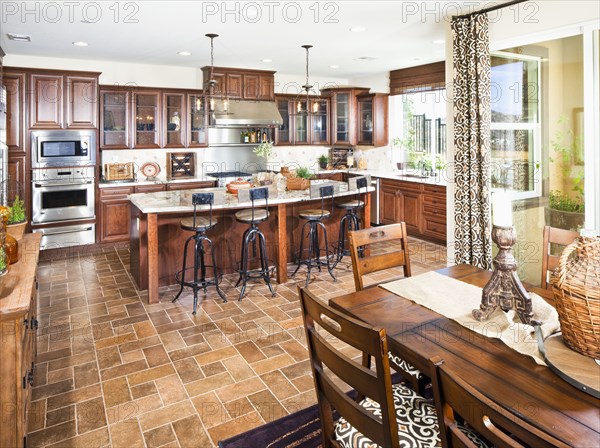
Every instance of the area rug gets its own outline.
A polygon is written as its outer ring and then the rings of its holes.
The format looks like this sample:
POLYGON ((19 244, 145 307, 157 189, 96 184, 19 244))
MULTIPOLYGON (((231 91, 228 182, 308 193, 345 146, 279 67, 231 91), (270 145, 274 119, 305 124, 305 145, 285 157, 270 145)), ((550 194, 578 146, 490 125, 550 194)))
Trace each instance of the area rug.
POLYGON ((309 407, 228 439, 218 442, 219 448, 313 448, 320 447, 322 439, 320 421, 318 407, 314 405, 309 407))

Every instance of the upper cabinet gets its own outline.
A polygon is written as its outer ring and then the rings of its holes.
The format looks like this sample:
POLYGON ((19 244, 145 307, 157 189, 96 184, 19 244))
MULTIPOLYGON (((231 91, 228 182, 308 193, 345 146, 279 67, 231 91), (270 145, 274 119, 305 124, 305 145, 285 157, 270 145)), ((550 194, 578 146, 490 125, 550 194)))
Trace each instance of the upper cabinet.
MULTIPOLYGON (((274 100, 274 72, 270 71, 241 69, 237 68, 212 67, 212 79, 217 82, 213 89, 213 95, 246 100, 274 100)), ((209 89, 208 82, 211 78, 211 66, 202 67, 203 75, 203 84, 205 89, 209 89)))
POLYGON ((329 116, 330 102, 329 98, 310 98, 307 104, 306 96, 284 95, 276 95, 276 101, 278 108, 283 120, 283 124, 276 130, 276 145, 328 145, 330 141, 329 120, 329 116))
POLYGON ((18 153, 25 155, 24 130, 25 132, 24 119, 25 115, 24 111, 25 101, 25 82, 26 74, 22 72, 17 72, 5 71, 3 75, 3 83, 6 88, 7 101, 6 108, 6 143, 8 147, 9 154, 18 153))
POLYGON ((358 108, 358 115, 357 119, 358 127, 358 134, 357 143, 361 145, 384 146, 388 144, 388 94, 374 93, 372 94, 365 94, 357 96, 358 108))
POLYGON ((332 145, 356 145, 357 141, 357 95, 368 93, 369 88, 349 87, 326 89, 322 91, 323 96, 328 96, 331 100, 331 121, 332 145))
POLYGON ((156 89, 125 87, 116 89, 111 86, 100 86, 100 112, 101 116, 100 141, 100 149, 177 148, 200 146, 206 146, 206 115, 204 111, 204 99, 201 91, 186 91, 171 89, 156 89))
POLYGON ((60 74, 53 71, 37 71, 29 73, 30 111, 30 129, 48 129, 77 128, 88 129, 97 127, 97 118, 98 78, 99 74, 93 73, 60 74))

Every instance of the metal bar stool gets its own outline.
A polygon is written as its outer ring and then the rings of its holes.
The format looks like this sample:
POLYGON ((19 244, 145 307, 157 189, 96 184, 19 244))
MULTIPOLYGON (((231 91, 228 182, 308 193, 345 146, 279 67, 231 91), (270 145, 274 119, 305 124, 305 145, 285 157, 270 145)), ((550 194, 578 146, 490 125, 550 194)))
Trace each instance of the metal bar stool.
POLYGON ((246 209, 238 211, 235 215, 237 221, 243 223, 250 224, 243 234, 242 240, 240 268, 239 272, 240 276, 236 284, 236 288, 242 281, 242 287, 240 292, 239 301, 244 295, 248 279, 252 279, 263 278, 273 296, 275 295, 270 282, 270 271, 265 236, 256 225, 267 220, 269 216, 268 205, 268 187, 249 188, 249 196, 252 203, 251 209, 246 209), (257 254, 257 240, 259 248, 260 269, 249 269, 249 258, 250 246, 252 243, 253 257, 255 258, 257 254), (262 200, 265 199, 265 208, 255 209, 255 200, 262 200))
POLYGON ((203 288, 205 295, 207 290, 207 286, 215 285, 217 292, 224 302, 227 302, 227 298, 220 288, 213 244, 210 238, 206 237, 206 231, 210 229, 216 225, 218 221, 213 219, 212 210, 212 206, 214 202, 214 193, 198 193, 192 194, 192 203, 194 207, 193 217, 189 218, 185 218, 180 221, 180 225, 181 229, 194 232, 185 242, 183 255, 182 270, 178 271, 175 276, 177 281, 181 286, 179 291, 172 302, 176 301, 182 293, 184 286, 192 287, 194 293, 193 310, 193 315, 196 315, 198 296, 198 290, 203 288), (189 267, 186 264, 188 245, 193 239, 194 243, 194 265, 189 267), (209 205, 209 218, 197 216, 197 205, 209 205), (204 257, 206 252, 205 245, 210 249, 212 265, 206 265, 204 257), (185 281, 185 274, 187 270, 193 270, 193 281, 185 281), (207 268, 213 267, 213 279, 206 279, 207 268))
POLYGON ((302 226, 300 245, 298 256, 297 266, 291 277, 295 276, 301 266, 307 265, 306 287, 308 287, 311 269, 317 267, 321 272, 321 266, 327 266, 328 271, 335 282, 336 279, 332 271, 333 267, 330 262, 329 247, 327 236, 326 228, 322 221, 325 218, 330 217, 333 212, 333 199, 334 189, 333 185, 319 187, 319 195, 321 199, 321 209, 314 209, 304 210, 299 213, 299 218, 308 220, 302 226), (319 238, 319 226, 322 230, 325 247, 325 260, 321 260, 321 252, 319 238), (308 227, 308 233, 306 237, 308 239, 308 257, 304 259, 302 257, 304 250, 305 229, 308 227), (331 197, 331 211, 325 209, 325 197, 331 197))
MULTIPOLYGON (((346 243, 348 231, 356 230, 360 230, 362 221, 357 212, 359 209, 364 208, 365 202, 361 199, 361 195, 367 193, 368 181, 366 176, 356 177, 356 186, 358 191, 353 200, 334 204, 336 208, 345 209, 346 213, 342 217, 340 221, 338 239, 335 247, 336 257, 332 267, 336 267, 337 265, 345 255, 350 255, 350 251, 349 244, 346 243), (363 188, 364 192, 360 193, 363 188)), ((362 256, 362 250, 360 252, 362 256)))

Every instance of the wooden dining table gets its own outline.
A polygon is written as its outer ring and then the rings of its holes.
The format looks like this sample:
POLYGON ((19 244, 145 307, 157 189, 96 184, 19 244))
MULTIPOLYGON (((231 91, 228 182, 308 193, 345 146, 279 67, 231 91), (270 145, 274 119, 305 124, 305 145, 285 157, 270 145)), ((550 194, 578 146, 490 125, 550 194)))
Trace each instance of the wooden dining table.
MULTIPOLYGON (((496 403, 534 426, 573 447, 600 448, 600 400, 574 387, 559 377, 546 366, 537 364, 531 357, 518 353, 499 340, 483 336, 436 312, 380 287, 376 287, 330 299, 330 306, 372 325, 385 328, 390 350, 397 353, 428 376, 432 376, 432 366, 429 360, 435 356, 441 357, 449 367, 459 372, 461 377, 496 403)), ((436 272, 476 286, 484 287, 492 273, 469 265, 457 265, 442 269, 436 272)), ((535 292, 552 304, 551 292, 537 288, 532 288, 525 285, 529 291, 535 292)), ((461 300, 449 290, 447 295, 438 300, 461 300)))

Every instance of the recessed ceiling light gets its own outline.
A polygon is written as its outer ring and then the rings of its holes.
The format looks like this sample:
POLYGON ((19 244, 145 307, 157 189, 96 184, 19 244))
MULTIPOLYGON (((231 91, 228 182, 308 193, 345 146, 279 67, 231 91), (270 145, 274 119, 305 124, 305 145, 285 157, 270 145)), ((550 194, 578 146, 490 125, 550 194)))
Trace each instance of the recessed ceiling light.
POLYGON ((445 42, 445 40, 443 39, 436 39, 438 40, 433 40, 433 43, 437 45, 444 44, 445 42))
POLYGON ((89 44, 87 42, 81 41, 76 41, 71 43, 75 46, 82 47, 87 47, 89 44))
POLYGON ((362 32, 366 31, 366 28, 363 26, 357 26, 350 28, 350 31, 353 32, 362 32))
POLYGON ((187 51, 178 51, 177 54, 181 56, 190 56, 191 54, 191 52, 187 51))
POLYGON ((21 34, 7 33, 7 36, 9 39, 10 40, 22 42, 29 42, 31 41, 31 37, 28 35, 21 34))
POLYGON ((333 69, 338 69, 339 67, 339 65, 336 64, 328 66, 333 69))
POLYGON ((272 62, 272 59, 268 58, 263 58, 265 59, 261 59, 261 62, 265 63, 269 63, 272 62))
POLYGON ((378 58, 366 56, 362 56, 362 57, 355 58, 355 60, 362 61, 372 61, 378 58))
POLYGON ((420 57, 416 57, 412 59, 415 61, 418 61, 422 59, 420 57))

